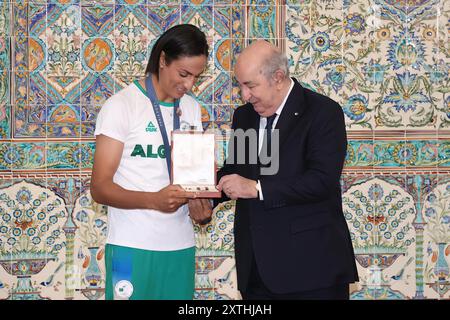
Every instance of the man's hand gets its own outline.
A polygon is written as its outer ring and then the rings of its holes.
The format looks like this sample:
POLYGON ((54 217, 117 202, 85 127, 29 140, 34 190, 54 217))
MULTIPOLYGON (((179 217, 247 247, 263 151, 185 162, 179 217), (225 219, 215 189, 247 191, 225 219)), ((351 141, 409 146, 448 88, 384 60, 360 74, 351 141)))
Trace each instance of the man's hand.
POLYGON ((235 200, 239 198, 247 199, 256 198, 258 197, 258 193, 256 187, 258 181, 248 179, 240 176, 236 174, 232 174, 230 175, 226 175, 221 178, 217 187, 219 191, 223 191, 230 199, 235 200))
POLYGON ((190 217, 197 223, 200 224, 205 224, 210 223, 213 210, 210 201, 207 199, 190 199, 188 203, 190 217))
POLYGON ((177 185, 169 185, 156 193, 156 199, 154 202, 154 209, 164 212, 169 213, 175 212, 179 207, 187 203, 190 198, 194 198, 195 195, 190 194, 184 190, 181 186, 177 185))

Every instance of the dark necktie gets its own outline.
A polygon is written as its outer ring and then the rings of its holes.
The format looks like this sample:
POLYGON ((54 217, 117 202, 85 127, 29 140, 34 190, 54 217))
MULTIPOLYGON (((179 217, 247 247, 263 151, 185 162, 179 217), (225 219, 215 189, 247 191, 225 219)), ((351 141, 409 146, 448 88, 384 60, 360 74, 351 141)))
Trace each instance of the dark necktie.
POLYGON ((273 123, 277 115, 276 113, 271 116, 266 118, 267 122, 263 136, 263 143, 261 151, 262 153, 264 150, 268 150, 266 152, 266 156, 269 157, 271 156, 271 141, 272 129, 273 123))

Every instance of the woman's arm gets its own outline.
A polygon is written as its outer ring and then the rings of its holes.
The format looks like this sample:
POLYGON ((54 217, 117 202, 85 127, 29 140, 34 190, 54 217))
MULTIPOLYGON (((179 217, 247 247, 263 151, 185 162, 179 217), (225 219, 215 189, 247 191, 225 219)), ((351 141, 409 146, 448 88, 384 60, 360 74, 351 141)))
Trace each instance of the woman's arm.
POLYGON ((157 192, 151 192, 133 191, 125 189, 113 182, 113 177, 119 165, 124 147, 124 143, 104 135, 98 135, 96 138, 96 146, 93 169, 91 179, 91 194, 94 200, 99 203, 118 208, 127 209, 152 209, 164 212, 173 212, 188 201, 188 195, 180 186, 174 185, 170 185, 157 192))

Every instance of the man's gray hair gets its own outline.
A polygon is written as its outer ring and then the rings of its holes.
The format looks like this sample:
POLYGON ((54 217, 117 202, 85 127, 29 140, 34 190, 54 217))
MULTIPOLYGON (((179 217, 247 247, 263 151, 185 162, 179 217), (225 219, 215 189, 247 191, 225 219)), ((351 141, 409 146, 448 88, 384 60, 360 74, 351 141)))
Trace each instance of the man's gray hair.
POLYGON ((261 72, 266 78, 270 80, 277 70, 280 70, 285 73, 285 77, 289 77, 289 69, 288 60, 285 54, 281 52, 277 51, 273 51, 269 57, 264 61, 261 67, 261 72))

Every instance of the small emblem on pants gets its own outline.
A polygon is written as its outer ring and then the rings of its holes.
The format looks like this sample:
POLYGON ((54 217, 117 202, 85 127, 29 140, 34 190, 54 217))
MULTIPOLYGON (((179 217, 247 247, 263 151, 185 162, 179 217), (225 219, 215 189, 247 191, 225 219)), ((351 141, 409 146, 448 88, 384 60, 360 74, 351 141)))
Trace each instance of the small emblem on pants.
POLYGON ((117 282, 114 289, 115 294, 118 299, 126 299, 130 298, 133 292, 133 286, 130 281, 125 280, 121 280, 117 282))

